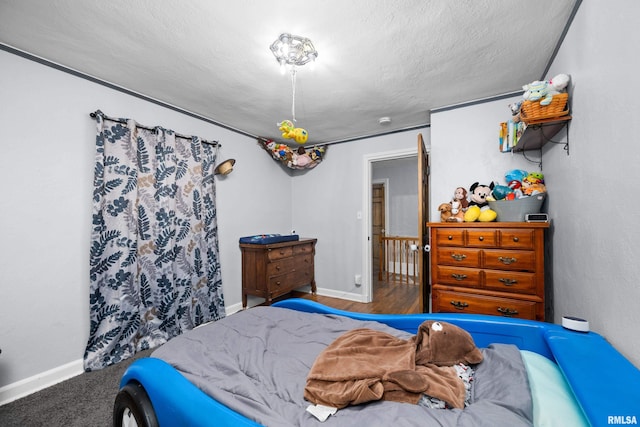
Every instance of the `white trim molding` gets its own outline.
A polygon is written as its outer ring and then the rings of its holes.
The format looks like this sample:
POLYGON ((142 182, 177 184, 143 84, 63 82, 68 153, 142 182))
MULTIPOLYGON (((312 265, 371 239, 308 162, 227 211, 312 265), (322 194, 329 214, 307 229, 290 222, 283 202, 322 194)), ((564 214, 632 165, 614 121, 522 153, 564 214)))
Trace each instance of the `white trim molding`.
POLYGON ((0 388, 0 406, 8 403, 64 381, 84 373, 83 362, 82 358, 66 364, 7 385, 0 388))

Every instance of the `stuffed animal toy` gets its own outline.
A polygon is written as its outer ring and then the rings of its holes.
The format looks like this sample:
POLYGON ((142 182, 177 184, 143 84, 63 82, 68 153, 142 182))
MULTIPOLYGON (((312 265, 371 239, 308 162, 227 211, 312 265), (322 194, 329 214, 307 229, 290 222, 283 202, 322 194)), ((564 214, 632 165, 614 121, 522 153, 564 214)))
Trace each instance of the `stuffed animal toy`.
POLYGON ((438 210, 440 212, 441 218, 441 222, 449 222, 449 218, 453 217, 452 216, 451 211, 452 207, 451 203, 443 203, 439 205, 438 210))
POLYGON ((518 180, 511 180, 508 184, 509 188, 513 191, 504 198, 508 200, 512 200, 523 197, 523 193, 521 187, 522 187, 522 183, 518 180))
POLYGON ((301 128, 295 128, 294 131, 294 138, 296 142, 300 144, 304 144, 308 139, 308 134, 306 130, 301 128))
POLYGON ((463 211, 466 210, 469 205, 468 199, 467 198, 467 194, 468 194, 466 189, 462 187, 457 187, 455 191, 454 190, 454 195, 453 199, 454 201, 458 201, 461 203, 461 207, 463 211))
POLYGON ((306 151, 304 147, 299 147, 296 153, 293 154, 292 165, 297 168, 304 168, 308 166, 312 161, 310 155, 306 151))
POLYGON ((494 187, 494 184, 486 185, 479 184, 479 182, 476 182, 470 186, 470 201, 469 205, 472 206, 476 205, 481 208, 488 205, 486 198, 490 195, 494 187))
POLYGON ((508 106, 511 111, 512 115, 512 119, 511 120, 516 123, 520 122, 521 119, 520 112, 522 101, 517 102, 509 104, 508 106))
POLYGON ((464 222, 473 222, 477 221, 484 222, 489 222, 494 221, 497 217, 497 213, 488 207, 487 197, 489 197, 494 187, 493 182, 488 186, 479 184, 479 182, 475 182, 470 188, 470 200, 469 207, 464 215, 464 222))
POLYGON ((505 173, 505 178, 506 182, 517 181, 521 182, 527 175, 528 177, 528 172, 523 170, 513 169, 514 170, 510 170, 505 173))
POLYGON ((446 221, 451 222, 463 222, 464 218, 464 211, 462 207, 462 203, 458 200, 453 199, 451 203, 451 217, 446 221))
POLYGON ((321 160, 323 156, 325 151, 324 147, 318 147, 314 146, 309 153, 312 160, 313 161, 319 161, 321 160))
POLYGON ((437 366, 452 366, 461 363, 467 365, 477 364, 483 361, 483 354, 477 347, 473 339, 469 333, 463 329, 455 325, 442 321, 434 321, 430 320, 422 323, 419 328, 418 332, 414 338, 416 346, 416 364, 433 364, 437 366))
POLYGON ((527 179, 532 183, 539 183, 544 184, 544 174, 541 172, 531 172, 523 179, 527 179))
POLYGON ((278 122, 279 129, 282 133, 282 137, 286 139, 294 139, 298 143, 302 144, 306 142, 308 138, 308 134, 306 130, 301 128, 296 128, 293 123, 289 120, 285 120, 279 123, 278 122))
POLYGON ((546 193, 546 187, 539 179, 532 177, 528 176, 523 179, 522 184, 522 191, 525 196, 529 196, 534 195, 541 193, 546 193))
POLYGON ((499 185, 495 185, 491 193, 495 201, 496 200, 501 200, 506 199, 509 194, 513 192, 513 191, 509 186, 499 185))
POLYGON ((523 99, 527 101, 540 101, 540 106, 545 106, 550 104, 554 95, 561 93, 567 86, 569 82, 569 76, 565 74, 560 74, 547 81, 535 81, 529 84, 523 86, 523 91, 524 89, 523 99))
POLYGON ((443 203, 439 205, 438 210, 441 215, 441 222, 463 222, 464 218, 464 212, 461 207, 461 202, 453 200, 452 202, 448 203, 443 203))
POLYGON ((532 172, 527 175, 522 181, 522 186, 521 188, 524 195, 528 196, 546 192, 546 188, 544 184, 544 175, 539 172, 532 172))
POLYGON ((570 81, 570 79, 569 75, 565 74, 558 74, 551 79, 549 80, 549 84, 552 88, 560 93, 566 91, 566 89, 570 81))

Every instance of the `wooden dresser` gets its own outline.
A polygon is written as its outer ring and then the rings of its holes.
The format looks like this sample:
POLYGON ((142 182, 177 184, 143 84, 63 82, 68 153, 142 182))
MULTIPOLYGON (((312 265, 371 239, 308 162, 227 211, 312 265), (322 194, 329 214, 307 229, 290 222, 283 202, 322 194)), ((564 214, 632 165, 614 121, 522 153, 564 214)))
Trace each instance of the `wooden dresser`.
POLYGON ((271 304, 272 300, 302 286, 310 284, 312 293, 316 293, 316 285, 314 275, 314 260, 316 239, 299 239, 301 240, 270 244, 240 244, 242 255, 242 300, 243 308, 247 307, 247 296, 251 295, 265 298, 267 304, 271 304))
POLYGON ((431 258, 432 312, 459 312, 498 315, 545 321, 545 302, 544 235, 549 223, 501 222, 486 223, 427 223, 430 230, 431 258))

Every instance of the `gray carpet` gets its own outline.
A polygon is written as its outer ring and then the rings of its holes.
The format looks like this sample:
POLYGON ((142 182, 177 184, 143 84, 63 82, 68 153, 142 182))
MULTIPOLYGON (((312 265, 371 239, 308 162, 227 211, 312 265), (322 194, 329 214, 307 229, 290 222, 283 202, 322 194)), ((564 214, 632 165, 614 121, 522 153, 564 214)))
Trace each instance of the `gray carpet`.
POLYGON ((41 426, 60 427, 105 427, 112 426, 112 414, 113 404, 118 391, 121 377, 128 366, 135 360, 141 357, 148 357, 153 350, 146 350, 137 354, 132 358, 98 371, 85 373, 0 407, 0 427, 37 427, 41 426))

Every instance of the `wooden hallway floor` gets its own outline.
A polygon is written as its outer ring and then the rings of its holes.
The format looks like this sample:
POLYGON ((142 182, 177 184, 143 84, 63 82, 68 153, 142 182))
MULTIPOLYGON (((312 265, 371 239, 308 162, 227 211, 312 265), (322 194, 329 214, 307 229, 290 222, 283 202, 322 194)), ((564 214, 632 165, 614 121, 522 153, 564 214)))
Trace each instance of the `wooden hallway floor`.
POLYGON ((379 282, 376 280, 373 287, 373 301, 369 303, 356 302, 337 298, 322 296, 303 292, 295 291, 289 296, 300 298, 309 299, 337 309, 365 313, 385 313, 402 314, 419 313, 419 301, 420 295, 418 286, 410 284, 400 284, 385 282, 379 282))

